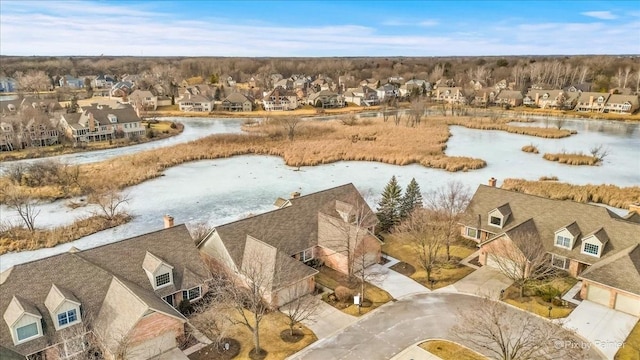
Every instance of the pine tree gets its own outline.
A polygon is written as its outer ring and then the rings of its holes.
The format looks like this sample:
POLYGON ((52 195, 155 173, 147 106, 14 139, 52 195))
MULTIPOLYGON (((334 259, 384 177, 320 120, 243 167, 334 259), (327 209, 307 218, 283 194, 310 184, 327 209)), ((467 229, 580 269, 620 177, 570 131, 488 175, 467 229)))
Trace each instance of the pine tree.
POLYGON ((404 219, 415 209, 423 206, 423 200, 420 188, 414 177, 412 179, 406 188, 404 196, 402 197, 399 209, 399 216, 401 220, 404 219))
POLYGON ((399 212, 402 196, 401 194, 402 190, 397 181, 396 177, 394 175, 386 186, 382 194, 382 198, 378 204, 377 215, 379 222, 379 230, 383 232, 387 232, 400 221, 399 212))

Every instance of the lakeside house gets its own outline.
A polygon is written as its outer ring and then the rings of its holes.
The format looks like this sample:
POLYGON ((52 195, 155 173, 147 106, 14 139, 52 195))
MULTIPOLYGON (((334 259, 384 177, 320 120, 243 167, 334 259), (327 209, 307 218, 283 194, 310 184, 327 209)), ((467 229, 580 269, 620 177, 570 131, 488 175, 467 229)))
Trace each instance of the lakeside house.
POLYGON ((68 137, 76 143, 84 142, 105 141, 121 138, 135 139, 145 135, 146 131, 141 122, 142 121, 132 106, 128 104, 119 104, 114 107, 95 103, 88 106, 82 107, 78 113, 66 113, 61 115, 60 122, 68 137))

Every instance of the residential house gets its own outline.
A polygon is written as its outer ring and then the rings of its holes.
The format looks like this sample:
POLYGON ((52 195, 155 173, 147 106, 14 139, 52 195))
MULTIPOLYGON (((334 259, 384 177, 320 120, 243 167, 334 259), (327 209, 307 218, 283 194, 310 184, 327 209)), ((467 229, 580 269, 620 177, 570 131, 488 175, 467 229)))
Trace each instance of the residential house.
POLYGON ((405 81, 403 77, 398 75, 394 75, 394 76, 389 77, 387 81, 390 83, 399 85, 404 83, 405 81))
POLYGON ((398 90, 397 86, 391 83, 388 83, 383 85, 376 89, 377 95, 379 100, 382 101, 389 99, 395 98, 398 94, 398 90))
POLYGON ((437 87, 435 90, 435 94, 433 98, 434 100, 439 101, 445 102, 453 104, 467 104, 467 97, 466 99, 467 94, 463 88, 457 87, 437 87))
POLYGON ((103 88, 111 88, 116 82, 115 78, 113 76, 109 75, 101 74, 92 79, 91 84, 91 85, 94 89, 103 88))
POLYGON ((275 88, 280 87, 284 89, 285 90, 292 90, 293 88, 293 80, 289 78, 285 78, 287 79, 282 79, 275 82, 273 86, 275 88))
POLYGON ((112 140, 118 138, 125 138, 134 139, 145 135, 146 131, 140 119, 133 106, 125 104, 119 104, 113 108, 107 105, 100 105, 95 103, 87 107, 82 107, 81 112, 75 113, 61 114, 60 123, 65 130, 68 137, 72 139, 75 143, 112 140))
POLYGON ((57 101, 53 99, 41 99, 30 97, 26 97, 22 99, 16 99, 0 102, 0 106, 2 115, 2 122, 0 125, 0 151, 9 151, 31 147, 39 147, 53 145, 59 143, 59 133, 57 126, 56 115, 58 111, 62 109, 57 101))
POLYGON ((610 95, 609 93, 587 92, 581 92, 576 105, 574 109, 577 111, 586 112, 604 112, 605 105, 610 95))
POLYGON ((348 88, 354 85, 355 83, 355 77, 352 75, 340 75, 338 78, 338 88, 343 92, 348 88))
POLYGON ((0 92, 15 92, 17 89, 17 82, 13 78, 4 76, 0 76, 0 92))
POLYGON ((126 82, 130 83, 134 85, 141 79, 141 76, 137 74, 127 74, 123 76, 122 77, 120 81, 122 82, 126 82))
POLYGON ((368 78, 370 79, 365 79, 361 81, 360 80, 359 86, 362 87, 369 86, 367 87, 375 88, 377 87, 379 82, 378 80, 373 78, 368 78))
POLYGON ((639 99, 638 95, 629 95, 611 94, 608 99, 603 110, 607 113, 632 114, 640 107, 639 103, 639 99))
POLYGON ((491 88, 482 88, 474 92, 474 98, 471 103, 475 106, 479 106, 484 107, 488 106, 494 103, 496 99, 498 93, 499 92, 491 88))
POLYGON ((500 90, 498 94, 495 96, 494 103, 500 106, 507 106, 514 107, 521 106, 523 102, 523 96, 522 92, 513 90, 500 90))
POLYGON ((345 102, 349 102, 354 104, 358 106, 369 106, 376 105, 380 102, 377 91, 375 89, 368 86, 359 86, 359 87, 347 89, 343 95, 345 102))
POLYGON ((310 88, 311 88, 317 92, 324 90, 330 90, 332 86, 332 82, 330 78, 320 77, 310 83, 310 88))
POLYGON ((573 109, 577 103, 580 93, 575 92, 567 93, 562 90, 555 89, 553 90, 539 90, 531 88, 523 99, 523 104, 529 106, 536 106, 540 108, 565 109, 573 109))
POLYGON ((480 249, 479 263, 491 267, 499 267, 512 259, 504 257, 505 249, 510 252, 518 248, 518 241, 538 241, 548 255, 548 260, 552 266, 568 272, 571 276, 583 278, 582 298, 640 317, 640 278, 639 243, 640 223, 632 221, 630 217, 623 218, 604 207, 571 201, 556 200, 495 188, 495 179, 491 179, 490 186, 480 185, 460 220, 463 236, 479 243, 480 249))
POLYGON ((13 128, 12 124, 8 122, 0 122, 0 151, 11 151, 15 150, 16 135, 13 128))
POLYGON ((296 93, 292 91, 286 89, 278 85, 276 88, 269 92, 264 94, 262 103, 264 110, 269 111, 284 111, 293 110, 298 107, 298 98, 296 93))
POLYGON ((302 75, 298 77, 293 80, 293 89, 305 89, 305 90, 310 87, 311 83, 312 82, 310 77, 302 75))
POLYGON ((223 100, 221 106, 224 111, 239 111, 248 112, 252 111, 253 107, 253 99, 250 98, 242 94, 237 92, 233 92, 223 100))
POLYGON ((591 83, 583 83, 579 84, 575 84, 565 87, 563 90, 567 92, 580 92, 578 93, 587 92, 591 92, 592 90, 593 84, 591 83))
POLYGON ((86 250, 72 248, 69 252, 27 263, 16 265, 0 274, 0 310, 3 314, 4 323, 0 328, 0 350, 17 353, 24 359, 66 359, 85 358, 89 353, 105 359, 150 359, 161 354, 167 359, 188 359, 177 347, 177 339, 185 335, 186 318, 175 308, 182 300, 197 301, 208 290, 207 285, 212 276, 200 256, 186 227, 181 225, 86 250))
POLYGON ((274 306, 280 306, 314 290, 314 276, 317 272, 311 265, 319 261, 336 270, 345 273, 360 271, 362 268, 378 262, 380 258, 380 241, 372 234, 378 219, 352 184, 348 184, 303 196, 298 193, 293 193, 291 199, 277 199, 278 209, 216 227, 198 246, 202 253, 228 269, 230 273, 240 273, 252 263, 269 264, 271 270, 267 300, 274 306), (348 261, 357 258, 352 254, 361 254, 364 262, 348 261))
POLYGON ((177 102, 181 111, 192 112, 208 112, 213 110, 214 100, 214 95, 212 89, 207 85, 194 85, 186 88, 184 94, 177 102))
POLYGON ((119 81, 112 86, 110 90, 109 96, 112 97, 126 98, 133 90, 135 87, 134 83, 127 81, 119 81))
POLYGON ((323 91, 316 92, 310 95, 307 99, 307 103, 315 107, 324 108, 340 108, 345 106, 345 102, 343 96, 333 91, 327 90, 321 90, 323 91))
POLYGON ((151 91, 145 90, 141 90, 137 89, 132 92, 128 97, 129 101, 134 107, 137 111, 144 110, 156 110, 158 105, 158 97, 154 95, 151 91))
POLYGON ((83 79, 74 77, 70 75, 64 75, 66 76, 62 76, 59 80, 59 86, 62 87, 67 87, 77 89, 83 88, 84 86, 84 81, 83 79))

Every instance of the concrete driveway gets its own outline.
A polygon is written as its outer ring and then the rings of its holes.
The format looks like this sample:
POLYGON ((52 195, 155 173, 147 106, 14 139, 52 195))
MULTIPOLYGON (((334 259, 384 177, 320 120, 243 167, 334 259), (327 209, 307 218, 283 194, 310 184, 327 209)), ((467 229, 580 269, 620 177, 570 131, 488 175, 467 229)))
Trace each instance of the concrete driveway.
MULTIPOLYGON (((352 324, 358 320, 358 318, 354 316, 345 313, 324 302, 321 298, 315 297, 314 296, 313 301, 317 302, 318 310, 312 320, 305 320, 301 322, 314 332, 318 339, 323 339, 352 324)), ((287 312, 286 305, 280 309, 283 312, 287 312)))
POLYGON ((388 292, 393 298, 398 299, 411 294, 432 292, 431 290, 423 286, 412 279, 395 271, 390 269, 386 266, 376 264, 368 267, 365 271, 369 276, 370 282, 376 286, 388 292))
POLYGON ((573 310, 564 323, 564 327, 575 331, 600 349, 606 355, 608 359, 613 359, 615 354, 623 343, 634 326, 638 321, 637 317, 617 311, 596 303, 584 299, 577 308, 573 310))
MULTIPOLYGON (((456 311, 475 311, 483 300, 478 297, 464 294, 448 293, 430 293, 407 296, 395 302, 391 302, 382 306, 376 310, 363 316, 360 320, 331 336, 312 344, 299 353, 293 355, 288 359, 343 359, 384 360, 390 359, 420 341, 434 338, 454 340, 448 330, 457 323, 456 311)), ((586 356, 590 359, 601 359, 603 355, 591 348, 586 356)), ((505 317, 518 310, 505 306, 505 317)), ((547 321, 531 315, 535 321, 547 321)), ((486 350, 471 348, 484 354, 486 350)), ((557 325, 548 323, 550 327, 557 325)))
POLYGON ((446 287, 437 290, 434 292, 455 292, 471 294, 486 297, 493 299, 498 299, 502 289, 508 288, 513 282, 498 270, 487 266, 483 266, 477 270, 455 283, 446 287))

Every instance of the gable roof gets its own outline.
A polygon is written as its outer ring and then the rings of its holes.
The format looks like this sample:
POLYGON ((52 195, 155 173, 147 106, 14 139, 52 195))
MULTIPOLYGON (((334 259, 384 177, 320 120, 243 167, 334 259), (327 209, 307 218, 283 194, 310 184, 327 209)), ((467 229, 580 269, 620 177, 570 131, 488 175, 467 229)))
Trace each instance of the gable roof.
POLYGON ((141 120, 137 114, 133 106, 125 104, 119 104, 114 107, 107 105, 102 105, 94 103, 89 106, 82 106, 82 113, 78 121, 81 124, 89 120, 89 114, 93 114, 94 119, 98 121, 102 125, 107 125, 112 124, 108 116, 111 115, 115 115, 117 119, 117 124, 140 122, 141 120))
POLYGON ((592 266, 583 272, 579 277, 588 280, 590 280, 635 294, 640 296, 640 244, 636 244, 592 266))
POLYGON ((223 100, 223 102, 240 103, 251 102, 251 100, 246 96, 238 92, 233 92, 223 100))
POLYGON ((192 239, 185 225, 179 225, 171 228, 108 244, 88 250, 65 253, 27 263, 14 266, 0 276, 5 281, 0 284, 0 311, 5 311, 14 295, 32 305, 43 317, 45 336, 14 346, 8 326, 0 326, 0 342, 10 350, 26 355, 39 351, 53 343, 57 343, 66 330, 70 331, 78 325, 71 326, 60 331, 56 331, 51 317, 45 304, 46 299, 53 284, 66 294, 70 294, 81 303, 83 315, 98 316, 107 293, 115 276, 131 291, 151 308, 176 317, 182 317, 179 313, 159 298, 168 292, 182 290, 181 285, 196 276, 203 282, 211 278, 211 274, 200 258, 198 250, 194 247, 192 239), (142 266, 148 248, 174 267, 174 284, 155 292, 142 266))
POLYGON ((476 228, 478 224, 482 230, 496 234, 489 241, 530 219, 534 220, 541 241, 546 251, 561 256, 575 259, 586 264, 594 264, 640 242, 640 224, 624 220, 604 207, 588 204, 565 200, 555 200, 513 191, 506 190, 480 184, 459 223, 476 228), (571 249, 566 249, 554 246, 554 235, 556 231, 565 227, 580 235, 575 240, 578 245, 582 238, 603 228, 609 239, 604 248, 600 258, 580 253, 580 246, 575 246, 571 249), (512 213, 503 228, 496 233, 497 228, 487 225, 487 213, 508 201, 512 213))

